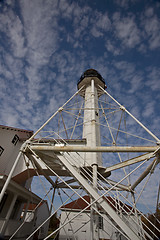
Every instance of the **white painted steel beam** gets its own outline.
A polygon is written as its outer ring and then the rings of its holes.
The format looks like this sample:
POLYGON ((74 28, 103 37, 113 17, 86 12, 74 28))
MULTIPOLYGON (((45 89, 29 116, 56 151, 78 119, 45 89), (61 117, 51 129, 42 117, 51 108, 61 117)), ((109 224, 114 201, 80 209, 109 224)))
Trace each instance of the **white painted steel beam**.
POLYGON ((117 182, 110 179, 107 179, 107 183, 113 186, 117 185, 116 186, 116 187, 113 188, 112 186, 112 190, 128 191, 130 191, 130 190, 129 186, 123 185, 125 184, 117 183, 117 182))
POLYGON ((112 99, 120 108, 120 109, 124 111, 134 119, 144 130, 145 128, 145 131, 149 133, 158 143, 160 143, 160 139, 156 136, 146 127, 136 118, 122 105, 115 99, 105 90, 99 85, 98 85, 100 89, 112 99))
POLYGON ((151 169, 154 169, 156 165, 160 162, 160 158, 156 159, 155 158, 152 162, 141 175, 131 187, 131 190, 134 190, 137 185, 152 171, 154 171, 151 169))
POLYGON ((53 187, 55 186, 55 182, 47 175, 38 162, 37 159, 34 158, 37 156, 33 155, 32 155, 28 153, 26 153, 26 156, 31 160, 34 162, 36 169, 37 167, 38 172, 40 175, 44 175, 45 177, 50 183, 53 187))
POLYGON ((125 146, 121 147, 117 146, 96 146, 92 147, 88 146, 68 146, 70 145, 62 146, 54 146, 38 145, 39 144, 30 146, 31 149, 35 151, 45 151, 62 152, 153 152, 159 149, 159 146, 125 146))
POLYGON ((81 176, 78 172, 69 162, 63 155, 60 155, 59 158, 62 163, 71 173, 90 195, 103 209, 114 221, 125 233, 128 237, 129 239, 134 240, 139 240, 139 238, 135 232, 127 225, 113 209, 102 196, 100 196, 97 192, 88 182, 85 178, 81 176))
POLYGON ((105 172, 111 171, 122 168, 123 167, 125 167, 139 162, 143 161, 147 159, 149 160, 151 158, 155 156, 155 154, 153 153, 150 153, 146 154, 130 159, 119 163, 106 168, 105 172))
MULTIPOLYGON (((65 186, 64 182, 59 182, 61 183, 58 183, 56 187, 59 188, 66 188, 66 184, 65 186)), ((75 181, 75 179, 74 178, 64 181, 68 184, 74 183, 75 181)), ((75 186, 78 188, 79 188, 79 186, 75 186)))
POLYGON ((83 85, 67 102, 64 103, 66 104, 62 104, 64 105, 58 109, 44 124, 33 134, 29 140, 26 141, 28 142, 35 138, 36 135, 50 122, 57 114, 59 112, 62 110, 63 110, 64 106, 74 98, 84 87, 83 85))

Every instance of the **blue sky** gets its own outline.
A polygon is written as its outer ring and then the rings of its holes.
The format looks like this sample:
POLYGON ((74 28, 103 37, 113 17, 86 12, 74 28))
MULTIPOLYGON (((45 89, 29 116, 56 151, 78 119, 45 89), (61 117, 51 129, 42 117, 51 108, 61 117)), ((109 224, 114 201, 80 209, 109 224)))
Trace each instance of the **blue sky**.
POLYGON ((128 1, 110 0, 105 1, 85 0, 74 1, 64 0, 55 1, 29 0, 5 1, 0 1, 0 79, 1 83, 0 94, 1 107, 0 120, 1 124, 28 129, 35 130, 60 106, 76 91, 76 85, 77 81, 83 72, 89 68, 94 68, 99 71, 106 81, 108 87, 108 91, 122 104, 128 109, 152 131, 160 136, 160 129, 159 125, 160 119, 159 103, 160 99, 160 23, 160 2, 155 0, 153 1, 132 0, 128 1))

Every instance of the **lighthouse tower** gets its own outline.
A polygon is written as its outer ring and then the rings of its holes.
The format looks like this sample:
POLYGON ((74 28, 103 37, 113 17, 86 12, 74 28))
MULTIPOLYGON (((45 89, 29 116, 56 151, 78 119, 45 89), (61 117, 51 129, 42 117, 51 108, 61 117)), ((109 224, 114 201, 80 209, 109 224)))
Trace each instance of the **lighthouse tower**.
MULTIPOLYGON (((99 115, 98 98, 103 94, 102 91, 98 90, 100 85, 103 88, 105 88, 105 83, 102 77, 96 70, 92 69, 87 69, 81 77, 78 83, 78 89, 80 89, 83 85, 85 90, 83 90, 80 94, 84 99, 85 100, 84 107, 83 130, 83 138, 85 138, 87 143, 87 147, 92 147, 101 146, 100 131, 99 119, 99 115)), ((97 175, 98 167, 103 165, 102 164, 102 156, 100 152, 88 152, 87 154, 86 152, 85 166, 88 167, 92 167, 93 181, 93 188, 96 189, 97 187, 97 175)), ((91 207, 91 225, 90 225, 92 230, 91 233, 91 239, 99 239, 98 217, 95 211, 91 207)), ((96 204, 94 204, 94 208, 96 209, 97 208, 96 204)))
MULTIPOLYGON (((87 146, 90 147, 100 146, 101 145, 100 132, 99 119, 99 115, 98 98, 104 93, 97 87, 100 86, 105 89, 105 82, 101 75, 95 70, 93 69, 89 69, 84 72, 79 81, 77 86, 79 90, 83 85, 84 87, 80 94, 85 100, 84 112, 83 127, 83 138, 85 138, 87 142, 87 146)), ((102 158, 101 153, 91 153, 91 152, 86 154, 86 160, 85 165, 87 166, 91 166, 95 164, 99 166, 102 166, 102 158)))
MULTIPOLYGON (((136 206, 137 203, 145 202, 142 195, 143 190, 150 192, 152 189, 149 184, 147 189, 146 188, 150 178, 154 174, 155 186, 159 175, 156 168, 160 161, 160 140, 110 94, 105 90, 106 86, 103 77, 94 69, 88 69, 82 75, 77 83, 78 90, 60 107, 51 116, 32 136, 23 143, 11 169, 2 188, 0 195, 0 199, 3 199, 8 189, 13 186, 17 190, 17 194, 14 200, 15 202, 21 186, 12 183, 12 179, 23 160, 26 170, 25 174, 19 173, 20 177, 28 177, 37 176, 41 183, 44 190, 44 200, 52 192, 52 200, 49 199, 51 205, 49 218, 44 221, 40 225, 35 227, 31 234, 25 239, 28 240, 41 230, 46 223, 54 215, 61 212, 60 226, 43 239, 49 239, 52 235, 59 234, 64 239, 87 239, 91 240, 108 239, 118 239, 145 240, 147 235, 148 239, 158 238, 159 230, 154 224, 153 226, 156 231, 148 233, 147 229, 142 219, 148 220, 136 206), (47 190, 39 175, 43 175, 49 183, 47 190), (132 129, 130 126, 131 123, 135 125, 132 129), (101 140, 103 136, 103 139, 101 147, 101 140), (102 155, 104 160, 102 165, 102 155)), ((27 206, 32 203, 35 196, 31 195, 30 191, 22 190, 26 195, 20 198, 23 202, 27 196, 27 206)), ((23 224, 18 223, 18 227, 15 231, 10 239, 17 233, 23 224)), ((160 188, 158 188, 157 207, 158 205, 160 188)), ((37 206, 42 205, 40 200, 37 206)), ((36 202, 40 199, 36 197, 36 202)), ((11 215, 11 207, 9 211, 11 215)))

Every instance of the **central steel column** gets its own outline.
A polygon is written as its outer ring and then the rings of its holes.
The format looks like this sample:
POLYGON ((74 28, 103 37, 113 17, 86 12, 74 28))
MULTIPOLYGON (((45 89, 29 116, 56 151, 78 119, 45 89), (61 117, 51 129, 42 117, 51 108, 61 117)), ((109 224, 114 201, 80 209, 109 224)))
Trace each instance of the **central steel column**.
MULTIPOLYGON (((99 125, 97 125, 97 123, 99 119, 98 102, 97 89, 95 86, 94 79, 91 79, 91 84, 86 87, 85 96, 85 103, 84 118, 83 137, 86 138, 87 142, 87 146, 91 146, 94 147, 98 145, 100 145, 100 134, 99 125)), ((86 153, 86 161, 85 165, 89 166, 88 165, 92 166, 92 171, 93 177, 92 182, 93 180, 93 187, 96 191, 97 187, 97 167, 98 165, 101 161, 101 153, 91 152, 93 153, 86 153)), ((97 214, 93 208, 97 207, 95 203, 94 205, 91 209, 91 226, 90 224, 91 230, 91 234, 90 239, 93 240, 99 240, 99 234, 98 219, 99 219, 97 214)), ((92 202, 92 197, 91 200, 92 202)))
MULTIPOLYGON (((91 82, 91 84, 86 86, 85 93, 85 97, 84 95, 85 101, 84 115, 83 126, 83 139, 84 137, 87 141, 87 145, 88 147, 92 147, 101 146, 100 134, 99 121, 99 117, 98 100, 97 89, 95 85, 94 79, 92 79, 91 82)), ((86 153, 86 157, 85 166, 92 166, 93 164, 97 164, 98 166, 102 166, 102 160, 100 151, 99 153, 92 152, 92 153, 87 152, 89 153, 86 153)))

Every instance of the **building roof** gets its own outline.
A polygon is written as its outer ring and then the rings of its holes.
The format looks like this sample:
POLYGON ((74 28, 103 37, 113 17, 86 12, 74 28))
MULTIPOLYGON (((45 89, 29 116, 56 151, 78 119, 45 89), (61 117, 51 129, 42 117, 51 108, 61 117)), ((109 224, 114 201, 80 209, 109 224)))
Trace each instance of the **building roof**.
POLYGON ((33 135, 33 131, 31 130, 27 130, 13 127, 9 126, 0 125, 1 130, 2 129, 15 131, 29 133, 30 137, 31 136, 33 135))
MULTIPOLYGON (((23 199, 24 201, 32 199, 33 202, 37 204, 38 203, 41 201, 41 198, 37 195, 20 185, 11 179, 7 188, 7 191, 12 193, 16 193, 17 194, 19 198, 23 199)), ((2 188, 7 179, 7 176, 3 175, 4 176, 0 175, 0 188, 2 188)))
MULTIPOLYGON (((65 205, 60 209, 64 210, 62 209, 67 209, 71 211, 71 210, 75 211, 73 210, 82 210, 86 208, 88 204, 83 200, 84 199, 89 203, 90 203, 90 197, 87 195, 86 195, 82 197, 84 198, 82 200, 82 198, 78 198, 78 199, 69 203, 65 205)), ((117 209, 118 211, 121 210, 123 212, 129 212, 133 211, 134 212, 133 208, 130 206, 126 204, 125 204, 119 200, 119 201, 116 199, 110 196, 105 197, 103 198, 106 199, 107 203, 116 211, 117 209)), ((85 210, 90 210, 90 207, 89 207, 85 210)))
MULTIPOLYGON (((30 203, 28 207, 28 211, 32 211, 36 209, 34 208, 37 208, 37 205, 39 207, 43 205, 44 204, 48 205, 47 204, 47 201, 42 201, 40 204, 30 203)), ((27 203, 25 203, 23 207, 23 210, 25 210, 27 205, 27 203)))
MULTIPOLYGON (((61 209, 66 209, 77 210, 81 210, 87 207, 87 203, 81 198, 78 198, 78 199, 67 204, 62 207, 61 209)), ((87 195, 83 197, 89 204, 90 202, 90 197, 87 195)), ((88 210, 91 208, 89 207, 86 209, 88 210)))

